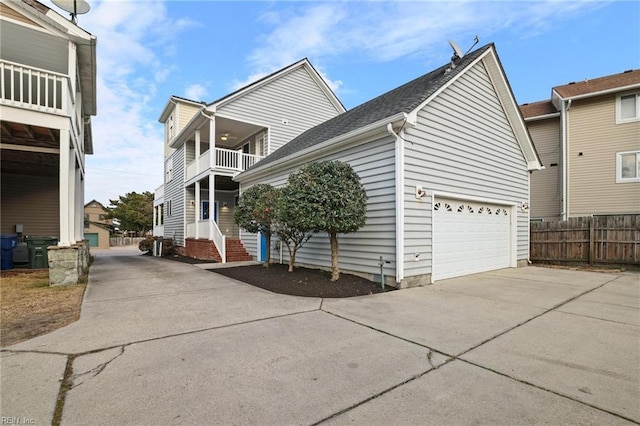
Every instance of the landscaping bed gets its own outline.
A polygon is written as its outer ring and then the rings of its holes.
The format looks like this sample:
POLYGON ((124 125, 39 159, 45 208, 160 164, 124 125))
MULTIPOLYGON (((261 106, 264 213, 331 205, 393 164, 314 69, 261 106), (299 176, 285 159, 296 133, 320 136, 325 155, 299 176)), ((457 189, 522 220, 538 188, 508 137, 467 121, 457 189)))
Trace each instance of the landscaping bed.
POLYGON ((293 272, 288 272, 288 265, 278 264, 271 264, 268 269, 261 265, 256 265, 214 269, 210 271, 277 293, 298 296, 328 298, 342 298, 374 294, 394 290, 393 287, 386 286, 382 289, 380 283, 376 283, 361 277, 349 274, 341 273, 338 281, 334 282, 330 281, 331 272, 297 266, 293 272))

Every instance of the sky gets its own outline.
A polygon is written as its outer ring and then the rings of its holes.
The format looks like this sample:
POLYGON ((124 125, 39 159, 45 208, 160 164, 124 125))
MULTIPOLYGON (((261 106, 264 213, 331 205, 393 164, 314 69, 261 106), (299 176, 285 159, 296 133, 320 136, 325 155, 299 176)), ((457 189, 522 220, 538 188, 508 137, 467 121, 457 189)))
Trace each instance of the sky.
MULTIPOLYGON (((306 57, 325 79, 348 110, 449 62, 452 52, 447 41, 454 40, 466 53, 477 34, 480 41, 477 46, 494 43, 518 104, 549 99, 552 87, 640 68, 640 1, 457 1, 223 1, 89 0, 91 11, 78 17, 78 25, 97 37, 97 87, 98 115, 92 119, 94 154, 86 157, 85 202, 96 200, 108 206, 111 200, 131 192, 153 191, 163 183, 163 125, 157 120, 172 94, 198 101, 211 102, 261 77, 306 57)), ((66 14, 47 0, 42 1, 65 16, 66 14)))

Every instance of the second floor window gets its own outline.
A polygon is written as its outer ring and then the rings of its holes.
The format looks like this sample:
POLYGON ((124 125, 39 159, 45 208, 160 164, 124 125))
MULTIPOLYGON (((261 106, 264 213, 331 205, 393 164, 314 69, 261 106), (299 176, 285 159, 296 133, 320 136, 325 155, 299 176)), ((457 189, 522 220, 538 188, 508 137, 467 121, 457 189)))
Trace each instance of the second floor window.
POLYGON ((640 94, 636 93, 634 94, 622 95, 618 97, 617 108, 617 123, 621 123, 640 120, 640 94))
POLYGON ((171 156, 166 162, 165 167, 165 171, 166 177, 165 181, 168 182, 172 180, 173 164, 173 159, 171 156))

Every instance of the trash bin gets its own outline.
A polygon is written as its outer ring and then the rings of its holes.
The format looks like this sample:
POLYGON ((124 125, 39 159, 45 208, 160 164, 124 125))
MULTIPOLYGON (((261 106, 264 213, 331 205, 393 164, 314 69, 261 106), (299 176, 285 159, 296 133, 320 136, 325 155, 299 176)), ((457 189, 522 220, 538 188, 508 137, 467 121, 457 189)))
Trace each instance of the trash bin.
POLYGON ((29 269, 49 268, 48 261, 47 246, 57 245, 57 238, 53 237, 27 237, 26 240, 28 250, 29 262, 29 269))
POLYGON ((10 235, 0 235, 0 245, 1 249, 0 256, 0 269, 5 270, 9 269, 13 269, 13 249, 16 247, 18 239, 17 235, 10 235))

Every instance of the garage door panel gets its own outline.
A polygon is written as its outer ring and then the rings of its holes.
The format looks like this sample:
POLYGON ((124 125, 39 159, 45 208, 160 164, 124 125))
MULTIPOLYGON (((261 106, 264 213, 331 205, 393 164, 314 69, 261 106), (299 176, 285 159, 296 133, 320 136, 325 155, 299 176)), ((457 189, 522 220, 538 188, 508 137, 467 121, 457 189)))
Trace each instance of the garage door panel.
POLYGON ((433 276, 434 280, 448 278, 503 268, 510 266, 511 236, 510 214, 508 209, 501 206, 484 203, 470 202, 436 198, 434 205, 434 235, 433 276))

